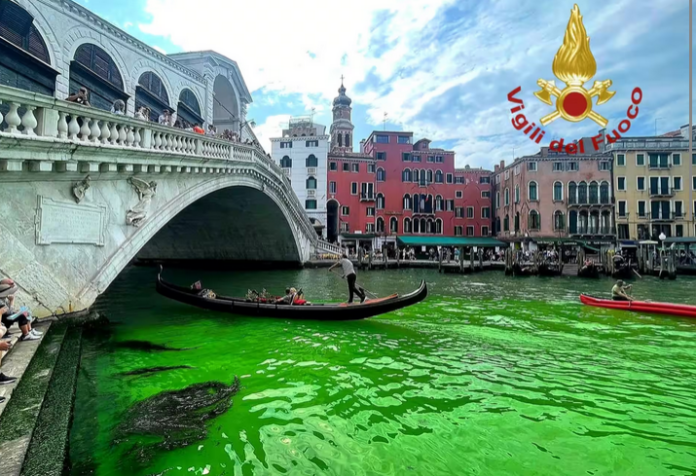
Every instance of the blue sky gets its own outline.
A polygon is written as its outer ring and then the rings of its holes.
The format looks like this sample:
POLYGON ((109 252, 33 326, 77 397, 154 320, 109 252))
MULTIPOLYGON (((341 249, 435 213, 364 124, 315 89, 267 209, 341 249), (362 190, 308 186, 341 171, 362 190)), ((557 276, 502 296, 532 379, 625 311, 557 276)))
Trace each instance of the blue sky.
MULTIPOLYGON (((538 78, 554 79, 551 66, 563 36, 574 2, 562 0, 356 0, 336 3, 336 9, 310 0, 281 1, 191 0, 78 0, 83 5, 147 43, 168 53, 211 48, 237 61, 254 99, 247 115, 257 121, 257 134, 264 142, 277 135, 289 116, 307 114, 314 107, 316 121, 330 126, 332 98, 336 96, 342 73, 354 106, 355 146, 374 129, 409 130, 457 153, 457 165, 491 167, 500 160, 537 152, 539 147, 512 128, 507 93, 519 85, 529 119, 536 120, 554 110, 533 97, 538 78)), ((688 2, 684 0, 588 0, 578 2, 598 69, 594 80, 612 79, 615 97, 594 109, 608 119, 611 130, 624 118, 633 87, 640 86, 645 96, 628 135, 651 135, 666 132, 688 123, 688 2)), ((596 134, 599 127, 588 119, 575 125, 559 119, 546 127, 545 146, 554 136, 569 139, 596 134)))

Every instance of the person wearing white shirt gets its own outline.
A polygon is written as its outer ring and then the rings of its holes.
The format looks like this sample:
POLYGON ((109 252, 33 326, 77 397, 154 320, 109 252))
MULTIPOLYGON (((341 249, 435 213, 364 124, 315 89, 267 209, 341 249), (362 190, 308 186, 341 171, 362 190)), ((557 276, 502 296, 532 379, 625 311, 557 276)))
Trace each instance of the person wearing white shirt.
POLYGON ((352 303, 353 301, 354 294, 360 297, 360 303, 362 304, 366 298, 364 291, 360 287, 356 286, 356 274, 352 262, 348 259, 346 254, 344 253, 339 261, 329 268, 329 272, 341 265, 345 277, 347 281, 349 290, 349 297, 348 304, 352 303))

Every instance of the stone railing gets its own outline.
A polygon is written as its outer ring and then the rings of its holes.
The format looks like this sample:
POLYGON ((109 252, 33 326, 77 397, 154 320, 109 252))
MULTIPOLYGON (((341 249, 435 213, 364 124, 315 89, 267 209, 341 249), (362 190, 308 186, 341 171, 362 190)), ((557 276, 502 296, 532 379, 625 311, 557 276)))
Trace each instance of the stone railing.
POLYGON ((317 251, 328 254, 331 254, 340 256, 343 251, 341 247, 327 242, 322 240, 318 240, 315 246, 317 251))
POLYGON ((214 159, 228 159, 251 161, 253 148, 149 122, 138 120, 127 116, 111 114, 105 111, 60 100, 51 97, 7 87, 0 87, 0 101, 10 108, 4 118, 0 113, 0 133, 4 135, 18 135, 39 140, 46 139, 52 141, 67 141, 87 146, 123 148, 195 156, 214 159))

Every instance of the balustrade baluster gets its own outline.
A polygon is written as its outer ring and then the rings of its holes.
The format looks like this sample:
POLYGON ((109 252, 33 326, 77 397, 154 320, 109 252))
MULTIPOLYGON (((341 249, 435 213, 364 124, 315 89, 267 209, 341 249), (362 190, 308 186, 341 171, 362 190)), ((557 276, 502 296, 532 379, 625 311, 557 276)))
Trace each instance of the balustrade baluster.
POLYGON ((133 146, 134 138, 133 127, 131 126, 123 126, 127 129, 126 140, 126 146, 131 147, 133 146))
POLYGON ((26 111, 22 118, 23 134, 30 136, 34 136, 36 135, 34 131, 38 124, 37 120, 33 112, 36 108, 32 106, 27 106, 26 111))
POLYGON ((66 118, 67 113, 59 110, 59 119, 57 127, 58 131, 58 138, 62 139, 66 139, 68 136, 68 126, 66 118))
POLYGON ((135 130, 134 139, 134 147, 139 148, 141 147, 141 142, 142 138, 140 133, 141 129, 140 127, 133 129, 135 130))
POLYGON ((174 139, 172 134, 167 134, 167 150, 169 151, 173 151, 174 147, 174 139))
POLYGON ((91 130, 89 126, 89 123, 91 119, 86 117, 83 117, 83 121, 82 126, 80 130, 80 137, 82 141, 87 141, 88 138, 91 132, 91 130))
POLYGON ((157 150, 160 150, 162 144, 161 133, 156 131, 154 132, 155 138, 154 142, 155 146, 154 148, 157 150))
POLYGON ((127 127, 123 125, 119 125, 119 131, 118 144, 123 146, 126 142, 127 138, 127 130, 126 132, 127 127))
POLYGON ((114 145, 118 145, 119 133, 116 122, 112 122, 114 123, 111 123, 110 136, 110 144, 114 145))
POLYGON ((21 106, 17 103, 13 102, 10 105, 10 110, 6 117, 6 121, 8 125, 8 131, 10 134, 14 134, 18 133, 17 127, 21 124, 21 120, 17 110, 21 106))
POLYGON ((101 130, 99 127, 99 121, 95 119, 92 123, 91 126, 91 131, 90 140, 95 143, 98 143, 101 134, 101 130))
POLYGON ((181 152, 182 148, 182 139, 181 137, 177 135, 175 138, 175 150, 177 153, 181 152))
POLYGON ((108 121, 103 121, 101 129, 100 139, 102 144, 106 144, 109 143, 109 139, 111 135, 110 129, 108 121))
POLYGON ((78 139, 77 135, 80 131, 80 127, 78 122, 78 118, 74 113, 71 117, 70 123, 68 125, 68 139, 72 141, 77 141, 78 139))
MULTIPOLYGON (((2 123, 4 118, 1 112, 0 113, 0 132, 2 129, 2 123)), ((3 104, 2 100, 0 100, 0 105, 3 104)))

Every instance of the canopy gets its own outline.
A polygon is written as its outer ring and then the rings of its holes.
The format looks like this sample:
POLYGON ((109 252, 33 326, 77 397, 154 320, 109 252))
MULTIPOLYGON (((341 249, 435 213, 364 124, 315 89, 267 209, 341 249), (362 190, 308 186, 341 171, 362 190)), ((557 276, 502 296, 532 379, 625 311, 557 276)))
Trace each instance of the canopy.
POLYGON ((667 238, 663 241, 666 243, 691 243, 696 244, 696 237, 673 237, 671 238, 667 238))
POLYGON ((371 240, 377 236, 375 234, 347 233, 343 233, 339 235, 344 239, 351 240, 355 239, 360 240, 371 240))
POLYGON ((487 247, 508 247, 507 243, 488 237, 455 237, 433 236, 398 236, 397 238, 399 243, 406 246, 447 246, 460 247, 464 246, 487 247))

